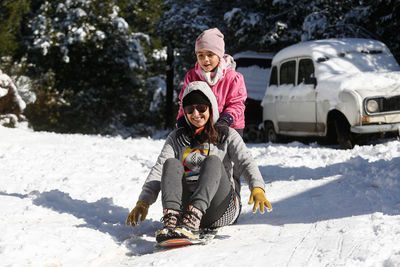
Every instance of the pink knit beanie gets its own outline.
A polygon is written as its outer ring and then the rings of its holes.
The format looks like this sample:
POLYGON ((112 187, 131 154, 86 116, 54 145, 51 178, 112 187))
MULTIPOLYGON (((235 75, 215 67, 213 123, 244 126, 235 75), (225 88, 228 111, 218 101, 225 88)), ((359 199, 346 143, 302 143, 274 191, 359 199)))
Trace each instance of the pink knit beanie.
POLYGON ((216 28, 212 28, 212 29, 205 30, 204 32, 200 34, 196 41, 195 48, 195 52, 199 51, 200 50, 207 50, 212 52, 219 56, 221 58, 223 58, 225 51, 224 35, 216 28))

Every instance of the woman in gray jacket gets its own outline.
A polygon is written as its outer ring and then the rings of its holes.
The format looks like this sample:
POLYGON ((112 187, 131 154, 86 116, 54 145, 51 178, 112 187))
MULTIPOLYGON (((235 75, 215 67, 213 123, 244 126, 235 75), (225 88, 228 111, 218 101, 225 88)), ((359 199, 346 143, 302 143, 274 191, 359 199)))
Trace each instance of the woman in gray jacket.
POLYGON ((187 123, 185 127, 173 130, 168 136, 156 163, 150 172, 144 184, 136 206, 127 217, 127 225, 137 226, 139 219, 144 222, 149 206, 155 202, 161 189, 163 212, 163 219, 164 227, 156 233, 156 240, 160 242, 173 237, 198 238, 200 228, 216 228, 234 223, 238 218, 240 211, 240 181, 233 178, 233 164, 237 165, 241 175, 245 178, 251 192, 249 204, 254 204, 253 213, 260 207, 260 212, 264 213, 264 207, 272 211, 272 207, 266 197, 264 190, 265 185, 259 170, 241 137, 235 130, 226 126, 214 126, 219 117, 217 100, 206 82, 197 81, 188 84, 182 97, 182 103, 187 123))

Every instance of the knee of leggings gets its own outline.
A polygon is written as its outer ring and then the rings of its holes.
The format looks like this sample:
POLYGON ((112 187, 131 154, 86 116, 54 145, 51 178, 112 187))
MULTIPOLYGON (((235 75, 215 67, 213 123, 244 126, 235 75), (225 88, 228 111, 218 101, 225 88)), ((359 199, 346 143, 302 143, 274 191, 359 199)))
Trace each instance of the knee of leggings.
POLYGON ((218 164, 222 164, 222 163, 219 157, 215 155, 211 155, 205 159, 207 160, 205 161, 210 161, 218 164))
POLYGON ((171 165, 173 164, 178 165, 182 165, 182 164, 178 159, 174 158, 170 158, 166 160, 164 164, 165 165, 171 165))

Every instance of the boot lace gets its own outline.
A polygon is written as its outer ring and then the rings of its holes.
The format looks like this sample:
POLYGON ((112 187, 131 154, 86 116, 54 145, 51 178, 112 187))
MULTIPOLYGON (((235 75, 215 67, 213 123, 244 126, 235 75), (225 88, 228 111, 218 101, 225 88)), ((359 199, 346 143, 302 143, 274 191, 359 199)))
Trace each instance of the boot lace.
POLYGON ((163 222, 164 226, 164 228, 171 228, 171 229, 176 227, 178 223, 178 218, 179 214, 175 214, 171 212, 168 212, 162 217, 160 221, 163 222))
POLYGON ((199 228, 200 223, 202 215, 200 211, 194 208, 190 209, 183 215, 183 224, 190 229, 194 230, 198 230, 199 228))

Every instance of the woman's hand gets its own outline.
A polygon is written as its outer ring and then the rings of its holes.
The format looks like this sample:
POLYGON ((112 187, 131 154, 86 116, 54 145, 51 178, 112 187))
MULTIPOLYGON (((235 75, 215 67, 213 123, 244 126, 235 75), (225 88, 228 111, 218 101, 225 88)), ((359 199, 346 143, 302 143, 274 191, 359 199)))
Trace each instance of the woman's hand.
POLYGON ((265 193, 263 189, 258 187, 256 187, 252 189, 250 198, 248 204, 250 205, 254 203, 253 209, 253 213, 255 213, 256 212, 258 207, 260 208, 260 212, 263 213, 264 213, 264 207, 268 208, 267 209, 267 211, 272 211, 272 206, 268 200, 267 199, 265 193))
POLYGON ((126 221, 126 225, 134 227, 139 224, 139 215, 141 221, 144 221, 148 213, 149 204, 145 201, 138 201, 135 207, 130 213, 127 217, 126 221))

